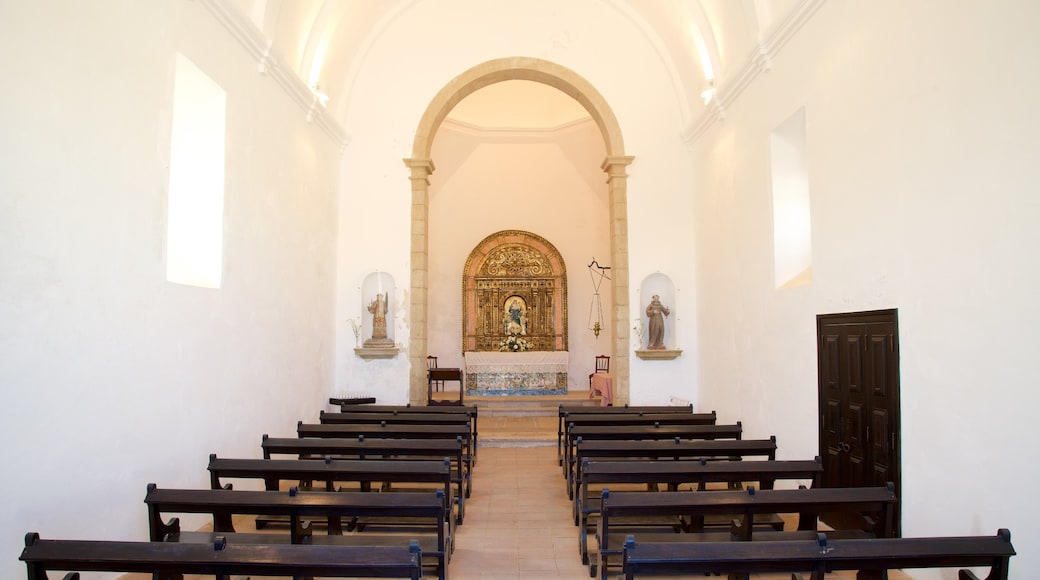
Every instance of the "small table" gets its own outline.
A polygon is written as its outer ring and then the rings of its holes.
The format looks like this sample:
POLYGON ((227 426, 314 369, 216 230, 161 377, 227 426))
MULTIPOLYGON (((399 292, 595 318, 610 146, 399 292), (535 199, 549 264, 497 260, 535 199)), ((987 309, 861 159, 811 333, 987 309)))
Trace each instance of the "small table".
POLYGON ((462 406, 464 397, 463 372, 461 368, 433 368, 428 370, 428 405, 453 405, 462 406), (432 386, 435 381, 457 381, 459 384, 459 397, 458 401, 434 401, 432 395, 432 386))
POLYGON ((601 401, 601 406, 612 406, 613 375, 609 373, 594 373, 591 378, 591 385, 589 395, 590 398, 598 393, 602 396, 601 401))
POLYGON ((330 397, 329 404, 337 406, 348 405, 373 404, 377 402, 375 397, 348 397, 344 398, 336 397, 330 397))

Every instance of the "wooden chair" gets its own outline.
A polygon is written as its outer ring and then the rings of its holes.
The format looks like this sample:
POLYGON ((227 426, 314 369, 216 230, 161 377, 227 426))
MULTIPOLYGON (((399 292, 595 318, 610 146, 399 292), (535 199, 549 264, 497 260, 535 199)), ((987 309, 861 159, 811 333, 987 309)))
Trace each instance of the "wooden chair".
POLYGON ((595 367, 595 371, 589 375, 589 384, 591 390, 593 374, 598 373, 609 373, 610 357, 605 355, 596 356, 595 367))
MULTIPOLYGON (((428 371, 434 369, 438 368, 438 357, 429 355, 427 357, 427 365, 428 371)), ((444 381, 440 380, 432 380, 431 383, 433 385, 434 391, 443 390, 444 386, 444 381)))

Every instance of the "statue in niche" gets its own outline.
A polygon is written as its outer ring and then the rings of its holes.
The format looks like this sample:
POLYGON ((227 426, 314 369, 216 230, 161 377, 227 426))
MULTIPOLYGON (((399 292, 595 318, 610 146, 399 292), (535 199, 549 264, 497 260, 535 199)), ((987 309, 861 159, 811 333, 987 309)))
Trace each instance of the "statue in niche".
POLYGON ((660 302, 658 295, 653 295, 651 302, 646 308, 646 315, 648 318, 648 348, 651 350, 663 350, 666 348, 664 344, 664 318, 670 314, 669 309, 660 302))
POLYGON ((517 296, 515 296, 507 300, 506 307, 504 314, 504 333, 514 335, 527 335, 527 306, 523 299, 517 296))
POLYGON ((384 347, 393 347, 395 343, 387 338, 387 322, 386 317, 388 309, 388 293, 379 293, 376 297, 369 305, 367 309, 373 316, 372 331, 372 338, 365 341, 365 348, 373 347, 377 348, 384 347))

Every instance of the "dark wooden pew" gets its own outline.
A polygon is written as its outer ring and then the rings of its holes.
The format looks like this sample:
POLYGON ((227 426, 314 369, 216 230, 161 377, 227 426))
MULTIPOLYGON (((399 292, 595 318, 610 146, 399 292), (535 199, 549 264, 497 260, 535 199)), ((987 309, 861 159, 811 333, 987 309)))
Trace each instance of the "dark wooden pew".
POLYGON ((475 450, 471 427, 467 425, 459 424, 436 425, 424 424, 415 425, 386 423, 372 424, 307 424, 300 421, 297 425, 297 437, 357 438, 362 436, 366 438, 431 439, 455 439, 461 436, 465 446, 465 457, 469 460, 473 457, 475 450))
MULTIPOLYGON (((190 544, 159 542, 94 541, 74 540, 44 540, 35 532, 26 535, 24 548, 19 558, 27 564, 28 580, 47 580, 49 571, 149 573, 160 579, 177 578, 187 574, 212 575, 219 580, 229 580, 233 576, 346 577, 421 578, 421 551, 418 543, 397 547, 227 544, 222 538, 211 544, 190 544)), ((66 580, 78 580, 79 573, 66 575, 66 580)))
POLYGON ((596 407, 584 405, 560 405, 558 411, 558 435, 557 448, 559 465, 563 466, 563 457, 562 446, 565 423, 564 418, 569 415, 590 414, 619 415, 634 413, 684 413, 689 414, 693 412, 692 404, 683 406, 640 406, 596 407))
POLYGON ((268 460, 273 455, 294 455, 301 459, 315 459, 330 456, 334 459, 382 459, 449 458, 457 468, 453 479, 457 486, 457 494, 468 498, 471 494, 471 461, 467 460, 463 441, 460 436, 455 439, 388 439, 360 437, 356 439, 326 438, 271 438, 265 433, 262 438, 263 457, 268 460))
POLYGON ((473 440, 476 441, 477 435, 477 421, 479 417, 479 409, 474 405, 467 406, 451 405, 438 405, 388 404, 344 405, 340 404, 340 413, 410 413, 416 415, 468 415, 473 425, 473 440))
MULTIPOLYGON (((335 482, 358 482, 363 488, 371 481, 397 483, 434 483, 444 490, 447 513, 451 513, 455 500, 453 496, 451 461, 403 461, 399 462, 375 460, 331 460, 243 459, 218 458, 211 453, 208 467, 212 489, 224 489, 223 479, 231 478, 262 479, 268 491, 279 491, 281 481, 297 481, 305 483, 315 481, 325 482, 325 491, 336 491, 335 482)), ((458 501, 459 511, 455 521, 462 521, 465 501, 458 501)))
MULTIPOLYGON (((613 559, 619 564, 625 537, 630 535, 631 521, 636 518, 670 517, 675 516, 695 522, 709 515, 724 515, 737 517, 728 533, 733 540, 748 541, 755 539, 801 539, 815 537, 820 512, 838 512, 860 514, 864 522, 863 529, 829 532, 834 536, 858 538, 869 537, 893 537, 895 532, 894 511, 897 499, 891 483, 884 487, 796 489, 792 490, 757 490, 751 487, 747 491, 679 492, 630 492, 611 494, 608 489, 602 491, 600 518, 598 529, 599 551, 598 562, 589 562, 594 576, 598 564, 601 580, 606 580, 608 567, 613 559), (755 515, 764 513, 798 513, 797 531, 785 532, 757 531, 753 524, 755 515), (625 518, 625 527, 611 531, 611 519, 625 518)), ((652 534, 637 534, 636 540, 660 542, 694 542, 731 539, 724 534, 706 533, 701 529, 692 533, 652 534)))
POLYGON ((859 539, 832 539, 821 533, 814 539, 768 542, 720 542, 679 544, 638 542, 633 538, 626 539, 623 551, 623 568, 626 580, 634 580, 639 574, 662 575, 776 573, 811 573, 814 580, 823 578, 826 572, 841 570, 857 570, 883 576, 889 569, 960 568, 959 580, 980 580, 966 567, 989 567, 988 580, 1007 580, 1009 576, 1009 561, 1016 553, 1010 541, 1010 531, 1001 528, 995 536, 859 539))
POLYGON ((564 450, 565 460, 564 476, 569 480, 571 490, 575 489, 573 476, 576 467, 573 462, 577 441, 610 440, 629 440, 636 441, 690 439, 706 440, 729 439, 742 439, 742 423, 738 422, 731 425, 644 425, 622 426, 569 426, 564 450))
POLYGON ((356 397, 329 397, 329 404, 342 407, 345 406, 376 404, 376 398, 368 396, 358 396, 356 397))
POLYGON ((572 467, 572 481, 568 488, 568 495, 570 499, 574 498, 581 484, 583 459, 598 460, 646 459, 661 460, 699 460, 707 458, 737 460, 750 457, 774 460, 777 448, 775 435, 769 439, 749 440, 706 440, 688 439, 629 441, 598 440, 577 442, 572 467))
POLYGON ((427 424, 431 425, 444 424, 469 424, 471 420, 469 413, 437 414, 427 413, 391 412, 380 413, 374 412, 327 412, 323 410, 319 414, 319 422, 327 424, 369 424, 373 423, 404 424, 427 424))
MULTIPOLYGON (((354 413, 358 412, 375 413, 395 412, 416 414, 439 415, 456 415, 460 414, 470 416, 471 420, 472 434, 471 438, 475 444, 478 440, 478 407, 474 406, 415 406, 409 405, 362 405, 358 406, 348 405, 340 405, 341 412, 347 412, 354 413)), ((474 444, 474 455, 478 446, 474 444)))
POLYGON ((473 443, 473 459, 476 459, 478 433, 477 428, 477 422, 480 417, 477 406, 441 405, 436 406, 426 405, 400 404, 370 404, 368 405, 340 405, 340 411, 344 413, 408 413, 416 415, 465 415, 469 417, 472 432, 470 439, 473 443))
MULTIPOLYGON (((818 486, 823 473, 822 461, 818 456, 815 460, 761 461, 664 461, 585 461, 581 491, 576 496, 574 504, 576 521, 579 525, 581 557, 584 564, 588 564, 587 535, 590 524, 594 524, 601 508, 601 496, 591 487, 618 484, 666 484, 671 491, 675 491, 681 484, 696 484, 698 490, 704 491, 708 483, 723 483, 730 484, 756 482, 759 489, 772 489, 776 480, 808 480, 814 488, 818 486)), ((784 522, 773 514, 756 514, 754 526, 771 526, 782 531, 784 522)), ((703 528, 705 524, 702 517, 692 524, 697 529, 703 528)))
POLYGON ((715 425, 717 421, 717 415, 715 411, 708 413, 647 413, 641 411, 637 412, 618 414, 581 413, 573 414, 569 413, 565 414, 562 441, 570 441, 570 428, 575 427, 598 426, 610 426, 625 427, 643 425, 715 425))
POLYGON ((453 539, 451 526, 446 520, 443 491, 407 493, 320 492, 272 491, 235 491, 224 489, 160 489, 149 483, 144 501, 148 508, 150 541, 212 543, 216 536, 225 536, 232 543, 270 544, 287 542, 292 544, 392 546, 401 544, 403 536, 388 536, 380 534, 354 534, 343 537, 342 518, 395 518, 410 526, 408 539, 418 541, 422 552, 442 580, 446 577, 447 563, 453 539), (281 516, 289 520, 289 536, 266 533, 241 533, 235 530, 232 519, 236 515, 281 516), (213 515, 213 532, 182 531, 177 516, 167 521, 163 516, 186 513, 213 515), (328 536, 315 535, 305 522, 306 518, 323 518, 329 521, 328 536))

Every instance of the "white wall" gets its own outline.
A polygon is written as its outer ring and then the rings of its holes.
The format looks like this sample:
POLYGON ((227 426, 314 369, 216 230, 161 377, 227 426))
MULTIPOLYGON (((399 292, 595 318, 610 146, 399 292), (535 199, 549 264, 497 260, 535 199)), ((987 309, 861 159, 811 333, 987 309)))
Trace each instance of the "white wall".
POLYGON ((207 487, 207 454, 259 458, 261 434, 292 435, 297 419, 315 417, 331 384, 338 149, 253 63, 199 3, 100 0, 95 2, 17 2, 0 4, 0 73, 6 82, 0 98, 0 383, 0 436, 6 443, 0 505, 0 541, 9 556, 0 563, 0 577, 24 577, 25 567, 14 557, 26 532, 37 531, 44 537, 147 539, 146 512, 142 503, 146 485, 207 487), (182 51, 228 92, 223 288, 214 290, 172 284, 165 281, 166 187, 174 54, 182 51))
POLYGON ((827 3, 775 62, 729 110, 727 119, 698 141, 693 158, 699 171, 695 189, 700 309, 702 407, 718 408, 722 419, 742 419, 751 436, 777 434, 781 458, 805 457, 817 454, 815 314, 898 307, 901 345, 903 528, 906 535, 994 534, 999 526, 1010 528, 1018 555, 1012 561, 1012 576, 1026 577, 1040 568, 1040 527, 1028 485, 1039 475, 1033 413, 1040 395, 1030 379, 1040 312, 1032 292, 1039 281, 1040 205, 1037 200, 1040 79, 1035 61, 1040 45, 1032 25, 1040 19, 1040 5, 1028 1, 978 2, 836 2, 827 3), (802 105, 806 107, 813 246, 813 283, 788 290, 773 290, 768 145, 769 133, 802 105))
POLYGON ((594 123, 590 120, 555 131, 480 132, 447 124, 439 131, 432 153, 437 170, 430 182, 430 252, 429 347, 442 367, 463 367, 461 302, 462 272, 471 251, 487 236, 505 229, 527 230, 549 240, 561 254, 567 269, 568 330, 570 361, 569 390, 588 390, 588 374, 593 372, 596 354, 611 354, 612 334, 609 327, 612 302, 611 281, 605 281, 600 289, 605 327, 598 338, 587 328, 593 288, 587 266, 594 255, 604 266, 610 263, 606 175, 599 167, 605 156, 604 142, 594 123))
MULTIPOLYGON (((400 159, 411 157, 414 136, 421 117, 434 96, 456 76, 486 61, 517 56, 542 58, 567 67, 591 83, 604 97, 618 118, 625 139, 626 153, 636 157, 628 172, 629 264, 633 281, 658 271, 668 274, 682 293, 682 315, 674 320, 680 348, 692 348, 696 340, 696 298, 693 294, 693 251, 690 234, 693 175, 687 149, 679 137, 682 121, 669 68, 648 38, 624 12, 594 0, 539 0, 510 5, 508 11, 493 3, 462 0, 415 3, 397 16, 368 47, 363 66, 354 78, 343 122, 352 139, 343 160, 343 199, 340 209, 340 258, 337 333, 354 340, 346 319, 358 311, 360 300, 356 287, 365 272, 381 268, 403 284, 410 277, 411 194, 408 171, 400 159)), ((337 352, 337 389, 368 390, 388 401, 407 401, 409 324, 407 317, 408 292, 398 285, 398 331, 395 338, 403 352, 391 361, 362 361, 348 348, 337 352)), ((632 402, 667 401, 672 394, 695 400, 696 350, 668 363, 641 361, 631 355, 632 402)), ((460 226, 469 248, 497 228, 460 226)), ((578 263, 568 259, 569 273, 576 279, 575 267, 586 265, 591 256, 581 256, 578 263)), ((635 283, 629 293, 633 308, 640 302, 635 283)), ((572 303, 571 320, 588 316, 575 307, 572 303)))

